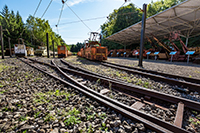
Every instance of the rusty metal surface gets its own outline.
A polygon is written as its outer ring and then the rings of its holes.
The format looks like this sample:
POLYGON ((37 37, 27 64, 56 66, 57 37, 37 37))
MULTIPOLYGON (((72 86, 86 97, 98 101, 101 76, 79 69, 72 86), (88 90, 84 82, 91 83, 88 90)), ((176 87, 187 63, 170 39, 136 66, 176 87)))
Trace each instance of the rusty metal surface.
POLYGON ((135 73, 149 78, 149 77, 158 81, 162 81, 172 85, 177 85, 181 86, 186 87, 190 90, 200 92, 200 84, 193 83, 184 81, 179 81, 179 80, 166 77, 162 76, 149 73, 145 72, 137 71, 139 70, 134 70, 127 68, 113 65, 106 63, 100 63, 103 65, 117 69, 126 71, 131 73, 135 73))
POLYGON ((187 130, 175 126, 171 124, 154 117, 147 115, 146 114, 139 111, 121 103, 117 101, 103 95, 91 89, 90 89, 76 81, 69 76, 62 72, 60 68, 58 66, 57 68, 65 77, 74 82, 77 86, 74 85, 70 83, 47 72, 40 69, 29 63, 26 63, 33 67, 43 72, 56 79, 61 81, 61 82, 74 88, 88 96, 111 108, 124 115, 130 118, 131 119, 136 120, 140 122, 144 123, 145 126, 156 131, 157 132, 179 132, 187 133, 189 131, 185 131, 187 130))
POLYGON ((136 102, 132 105, 130 106, 133 108, 137 109, 138 110, 142 108, 145 104, 141 102, 138 101, 136 102))
POLYGON ((114 63, 107 62, 103 62, 101 63, 105 63, 121 67, 125 67, 126 68, 140 71, 154 74, 163 76, 176 79, 182 79, 188 82, 195 83, 196 83, 200 84, 200 80, 195 78, 189 78, 184 76, 174 75, 166 73, 164 73, 156 71, 144 69, 135 67, 126 66, 114 63))
MULTIPOLYGON (((151 97, 165 101, 176 104, 180 102, 180 101, 184 103, 185 106, 191 109, 193 109, 199 111, 200 111, 200 103, 198 102, 183 98, 163 93, 153 90, 148 89, 143 87, 137 86, 133 84, 128 84, 124 82, 123 84, 121 81, 121 83, 114 80, 114 81, 110 79, 105 79, 101 77, 96 76, 91 74, 84 73, 76 70, 74 70, 67 68, 60 67, 62 70, 74 73, 92 80, 96 80, 100 79, 100 81, 105 83, 106 84, 112 83, 112 86, 115 87, 120 88, 127 91, 137 93, 144 94, 142 95, 151 97)), ((50 64, 39 61, 36 62, 50 66, 54 68, 56 68, 55 66, 50 64)), ((35 61, 34 59, 30 59, 30 60, 35 61)))
POLYGON ((175 125, 181 128, 182 127, 183 117, 184 109, 184 105, 181 101, 180 103, 179 101, 178 106, 175 119, 174 124, 175 125))

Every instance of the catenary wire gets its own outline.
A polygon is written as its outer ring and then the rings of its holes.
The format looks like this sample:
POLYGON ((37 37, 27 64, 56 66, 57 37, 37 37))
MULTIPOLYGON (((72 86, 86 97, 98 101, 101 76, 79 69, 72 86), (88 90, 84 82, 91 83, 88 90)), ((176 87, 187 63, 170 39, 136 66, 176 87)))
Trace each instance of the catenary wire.
POLYGON ((42 19, 45 14, 50 6, 53 0, 51 0, 49 4, 46 9, 41 18, 42 19))
POLYGON ((43 0, 40 0, 40 1, 33 15, 33 17, 34 17, 42 1, 43 0))
POLYGON ((91 32, 92 30, 82 21, 84 20, 80 20, 82 19, 70 8, 71 7, 67 5, 69 4, 66 4, 69 8, 79 19, 91 32))
MULTIPOLYGON (((33 15, 33 17, 34 17, 42 1, 43 0, 40 0, 40 1, 33 15)), ((21 31, 20 35, 21 37, 23 33, 25 29, 25 27, 22 32, 21 31)), ((29 25, 28 24, 28 26, 29 26, 29 25)))
POLYGON ((61 18, 64 7, 64 3, 62 6, 62 7, 59 17, 57 24, 57 26, 58 26, 61 18))

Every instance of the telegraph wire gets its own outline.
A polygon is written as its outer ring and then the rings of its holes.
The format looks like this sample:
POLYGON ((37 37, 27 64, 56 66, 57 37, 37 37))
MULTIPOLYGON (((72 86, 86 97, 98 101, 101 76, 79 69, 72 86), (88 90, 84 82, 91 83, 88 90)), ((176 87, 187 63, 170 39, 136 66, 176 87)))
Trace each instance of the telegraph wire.
POLYGON ((92 31, 83 21, 82 19, 81 21, 81 18, 67 5, 69 4, 66 4, 69 8, 79 19, 90 31, 92 31))
POLYGON ((42 1, 43 0, 40 0, 40 1, 34 13, 33 17, 34 17, 42 1))
POLYGON ((46 9, 41 18, 41 20, 50 6, 53 0, 51 0, 49 4, 46 9))

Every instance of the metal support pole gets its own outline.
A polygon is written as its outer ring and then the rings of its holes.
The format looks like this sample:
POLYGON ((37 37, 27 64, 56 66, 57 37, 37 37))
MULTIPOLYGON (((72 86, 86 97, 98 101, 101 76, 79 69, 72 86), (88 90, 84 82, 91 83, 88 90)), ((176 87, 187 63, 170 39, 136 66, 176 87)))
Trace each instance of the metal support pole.
POLYGON ((48 33, 46 33, 46 37, 47 47, 47 58, 49 58, 49 42, 48 33))
MULTIPOLYGON (((126 45, 124 45, 124 54, 126 51, 126 45)), ((125 58, 125 53, 124 56, 125 58)), ((127 54, 127 53, 126 52, 126 54, 127 54)))
POLYGON ((188 53, 187 64, 189 63, 189 57, 190 55, 188 53))
POLYGON ((188 44, 188 39, 189 39, 187 36, 186 41, 186 48, 188 44))
POLYGON ((52 40, 53 50, 53 58, 55 58, 55 51, 54 44, 54 40, 52 40))
POLYGON ((141 34, 140 45, 140 49, 139 62, 138 66, 142 67, 143 54, 144 42, 145 32, 146 18, 146 12, 147 4, 143 4, 143 10, 142 23, 141 34))
POLYGON ((11 49, 10 38, 8 38, 9 47, 10 57, 12 57, 11 49))
POLYGON ((0 27, 0 32, 1 44, 2 57, 3 60, 4 58, 4 50, 3 37, 3 29, 1 25, 0 27))
POLYGON ((171 57, 171 61, 172 63, 173 56, 172 54, 171 57))

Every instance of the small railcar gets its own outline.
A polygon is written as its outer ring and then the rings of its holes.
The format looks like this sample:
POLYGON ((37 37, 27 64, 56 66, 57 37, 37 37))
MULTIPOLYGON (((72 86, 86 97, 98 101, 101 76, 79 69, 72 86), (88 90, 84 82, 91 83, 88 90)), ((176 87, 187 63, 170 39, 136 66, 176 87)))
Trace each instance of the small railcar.
POLYGON ((27 52, 26 47, 24 44, 15 44, 14 47, 15 56, 24 57, 22 56, 27 56, 27 52))
POLYGON ((28 57, 29 56, 34 56, 34 48, 30 47, 26 47, 28 57))
MULTIPOLYGON (((78 56, 86 58, 90 60, 96 60, 98 61, 107 60, 107 57, 108 51, 107 47, 102 47, 100 43, 96 40, 98 35, 100 35, 99 33, 95 32, 91 32, 89 41, 85 41, 85 45, 84 48, 81 49, 77 54, 78 56)), ((101 35, 100 38, 101 40, 101 35)))
POLYGON ((58 51, 58 58, 66 58, 68 55, 68 51, 66 47, 67 46, 59 46, 57 47, 58 51))
POLYGON ((37 46, 39 47, 35 50, 34 54, 37 56, 47 56, 47 47, 43 46, 37 46))

